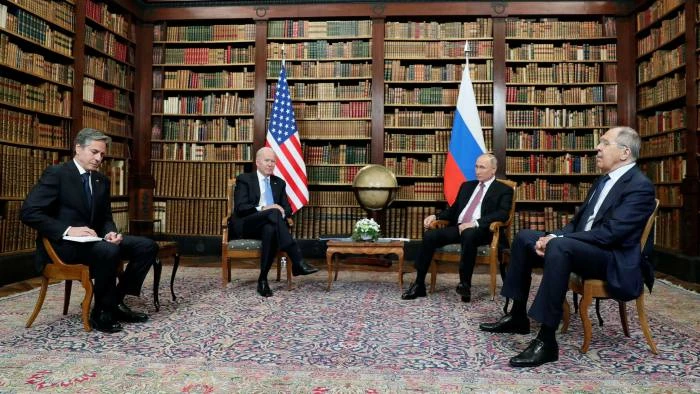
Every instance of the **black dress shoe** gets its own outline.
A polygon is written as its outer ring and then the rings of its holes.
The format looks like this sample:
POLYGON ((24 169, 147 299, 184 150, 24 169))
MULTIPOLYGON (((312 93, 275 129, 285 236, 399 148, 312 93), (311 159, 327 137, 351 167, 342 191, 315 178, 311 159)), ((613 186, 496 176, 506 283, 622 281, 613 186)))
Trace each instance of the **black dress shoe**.
POLYGON ((461 298, 462 302, 470 302, 471 300, 471 290, 470 292, 471 287, 468 285, 464 283, 459 283, 456 289, 456 292, 461 295, 461 298))
POLYGON ((132 311, 128 306, 123 303, 119 303, 116 307, 113 313, 115 319, 119 321, 131 323, 140 323, 148 321, 148 316, 144 313, 132 311))
POLYGON ((307 263, 303 260, 301 260, 298 265, 293 265, 292 270, 292 272, 293 276, 306 275, 312 274, 319 271, 319 269, 307 263))
POLYGON ((510 359, 509 364, 513 367, 535 367, 550 362, 557 361, 559 350, 557 342, 545 342, 537 338, 536 337, 522 353, 510 359))
POLYGON ((529 319, 526 317, 516 318, 510 314, 503 317, 498 321, 493 323, 483 323, 479 325, 480 330, 495 333, 504 333, 527 334, 530 332, 530 328, 529 319))
POLYGON ((269 297, 273 295, 272 291, 270 288, 267 280, 260 280, 262 281, 258 281, 257 289, 257 293, 262 296, 265 297, 269 297))
POLYGON ((415 299, 419 297, 426 297, 426 289, 424 284, 412 283, 408 290, 401 295, 401 299, 406 300, 411 300, 415 299))
POLYGON ((120 323, 113 319, 112 314, 108 312, 104 311, 99 312, 93 311, 89 319, 90 324, 93 329, 106 333, 115 333, 123 330, 123 328, 120 323))

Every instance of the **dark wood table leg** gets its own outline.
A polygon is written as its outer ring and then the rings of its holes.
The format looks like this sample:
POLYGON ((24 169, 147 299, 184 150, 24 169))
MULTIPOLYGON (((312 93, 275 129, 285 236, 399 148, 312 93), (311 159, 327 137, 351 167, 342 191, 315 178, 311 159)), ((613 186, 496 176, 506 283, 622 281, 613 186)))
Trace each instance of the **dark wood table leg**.
POLYGON ((180 258, 179 253, 175 253, 174 258, 174 262, 172 271, 171 275, 170 286, 172 298, 173 301, 176 301, 177 298, 174 291, 174 280, 179 266, 180 258))
POLYGON ((154 304, 156 312, 158 312, 160 308, 159 297, 159 286, 161 277, 162 269, 162 262, 157 257, 153 266, 154 275, 153 292, 154 304))

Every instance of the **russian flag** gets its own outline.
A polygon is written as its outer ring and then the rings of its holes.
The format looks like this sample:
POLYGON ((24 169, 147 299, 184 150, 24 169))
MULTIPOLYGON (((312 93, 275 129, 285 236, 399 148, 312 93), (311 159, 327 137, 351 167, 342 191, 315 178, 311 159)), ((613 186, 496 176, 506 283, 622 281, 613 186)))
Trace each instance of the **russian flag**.
MULTIPOLYGON (((484 138, 469 70, 468 56, 467 56, 460 87, 448 151, 445 167, 444 180, 444 193, 447 201, 451 206, 456 199, 461 184, 467 180, 476 178, 474 165, 480 155, 486 152, 484 138)), ((467 45, 465 45, 465 54, 468 50, 467 45)))

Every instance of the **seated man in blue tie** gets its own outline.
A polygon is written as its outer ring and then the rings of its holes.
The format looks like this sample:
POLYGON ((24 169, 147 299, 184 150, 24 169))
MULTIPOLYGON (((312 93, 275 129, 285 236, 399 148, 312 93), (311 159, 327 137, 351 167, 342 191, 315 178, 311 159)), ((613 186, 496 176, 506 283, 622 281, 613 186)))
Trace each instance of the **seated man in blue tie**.
POLYGON ((497 160, 494 155, 488 153, 479 156, 475 164, 476 180, 464 182, 460 187, 455 203, 437 215, 430 215, 424 219, 424 227, 428 227, 437 219, 450 221, 449 225, 441 229, 433 229, 426 231, 415 263, 417 273, 415 282, 402 295, 402 299, 409 300, 426 296, 425 278, 436 249, 447 244, 461 243, 461 256, 459 268, 460 282, 456 289, 463 302, 471 302, 471 281, 477 254, 477 247, 491 242, 492 234, 489 228, 492 222, 508 220, 513 197, 513 189, 496 180, 497 160))
POLYGON ((26 198, 21 209, 21 221, 38 231, 36 259, 37 267, 40 273, 49 260, 40 237, 47 237, 60 258, 67 263, 80 263, 89 265, 90 274, 94 281, 95 304, 90 317, 90 325, 98 331, 110 333, 122 331, 121 322, 146 322, 147 314, 133 311, 124 303, 125 294, 139 296, 146 275, 155 261, 158 247, 154 241, 146 238, 119 234, 112 217, 109 179, 98 170, 106 154, 111 138, 96 130, 86 128, 77 133, 74 146, 75 154, 74 159, 61 164, 48 167, 26 198), (63 236, 82 237, 98 237, 104 240, 96 242, 78 242, 63 240, 63 236), (130 259, 129 263, 117 282, 117 273, 122 259, 130 259))
POLYGON ((263 242, 257 291, 262 297, 269 297, 273 294, 266 279, 278 249, 287 252, 293 264, 292 269, 293 275, 309 275, 319 270, 303 261, 301 250, 292 236, 286 221, 292 214, 286 191, 286 182, 281 178, 273 174, 277 160, 275 152, 270 147, 262 147, 256 154, 256 171, 251 173, 244 173, 237 176, 234 194, 234 205, 232 215, 232 233, 235 238, 246 238, 259 239, 263 242))
POLYGON ((575 273, 586 279, 601 279, 607 281, 608 291, 614 298, 624 301, 635 299, 641 294, 644 280, 650 288, 653 281, 653 269, 640 252, 639 242, 646 222, 655 208, 655 191, 653 185, 635 163, 640 151, 641 140, 636 131, 628 127, 613 127, 602 136, 597 147, 596 165, 604 174, 594 183, 582 207, 567 226, 550 234, 531 230, 521 230, 512 244, 510 264, 501 295, 515 300, 511 312, 496 322, 480 324, 480 329, 488 332, 526 334, 530 332, 530 323, 526 313, 526 304, 530 289, 532 268, 544 264, 541 283, 528 315, 541 323, 539 334, 524 351, 509 360, 512 367, 531 367, 558 360, 558 348, 555 333, 563 314, 563 303, 567 292, 570 273, 575 273))

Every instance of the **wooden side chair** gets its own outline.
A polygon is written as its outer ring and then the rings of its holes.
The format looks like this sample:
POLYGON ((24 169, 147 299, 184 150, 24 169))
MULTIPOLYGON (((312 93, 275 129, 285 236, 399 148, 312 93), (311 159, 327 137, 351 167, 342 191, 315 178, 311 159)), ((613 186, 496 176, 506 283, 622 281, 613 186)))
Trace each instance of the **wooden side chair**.
MULTIPOLYGON (((228 226, 234 204, 234 192, 236 179, 232 178, 227 182, 228 198, 227 208, 228 216, 224 217, 221 224, 222 228, 222 258, 221 262, 222 270, 222 285, 225 287, 231 280, 231 274, 232 260, 244 262, 249 261, 255 261, 256 265, 261 256, 262 241, 255 239, 235 239, 229 240, 229 230, 228 226)), ((277 268, 277 281, 280 281, 281 275, 281 258, 286 257, 287 283, 287 289, 292 289, 292 263, 288 256, 285 252, 279 251, 275 259, 277 268)), ((290 226, 294 225, 290 217, 286 220, 290 226)))
MULTIPOLYGON (((491 244, 478 247, 476 264, 486 264, 490 266, 490 289, 492 300, 495 299, 496 293, 497 276, 499 269, 499 248, 501 241, 510 246, 510 227, 513 220, 516 200, 514 195, 507 222, 495 222, 490 225, 490 230, 493 235, 491 244), (503 234, 504 239, 500 238, 503 234)), ((459 243, 446 245, 436 250, 432 261, 430 270, 431 274, 430 287, 430 293, 435 291, 437 275, 443 263, 447 263, 453 266, 459 264, 461 253, 461 246, 459 243)), ((448 221, 438 220, 431 225, 431 228, 440 228, 448 225, 448 221)), ((496 179, 500 182, 515 190, 517 183, 509 180, 496 179)))
POLYGON ((31 326, 41 310, 47 291, 49 280, 65 280, 65 290, 63 315, 66 315, 68 310, 73 280, 79 280, 85 290, 85 295, 82 302, 82 320, 85 331, 91 331, 91 327, 89 321, 89 310, 92 299, 93 291, 93 285, 90 277, 89 266, 82 264, 67 264, 62 261, 53 248, 48 239, 42 237, 42 241, 51 262, 45 266, 42 273, 42 283, 39 295, 32 314, 24 327, 29 328, 31 326))
MULTIPOLYGON (((592 279, 583 280, 579 275, 572 274, 569 283, 569 289, 576 294, 583 295, 579 307, 579 313, 583 324, 584 338, 583 344, 581 348, 581 352, 586 353, 589 349, 591 339, 592 329, 591 322, 588 316, 588 309, 595 297, 598 306, 599 299, 611 298, 606 289, 606 282, 602 280, 592 279)), ((641 328, 652 353, 657 354, 658 352, 650 330, 644 306, 644 290, 636 300, 636 305, 641 328)), ((654 210, 648 219, 640 240, 640 246, 642 252, 653 227, 659 206, 659 200, 656 198, 656 205, 654 210)), ((629 337, 629 329, 625 302, 617 301, 618 304, 622 327, 625 336, 629 337)), ((566 300, 563 306, 564 309, 561 332, 566 333, 568 329, 570 318, 570 307, 566 300)))

